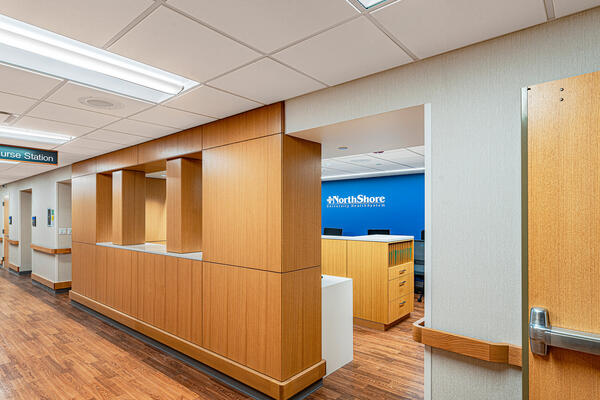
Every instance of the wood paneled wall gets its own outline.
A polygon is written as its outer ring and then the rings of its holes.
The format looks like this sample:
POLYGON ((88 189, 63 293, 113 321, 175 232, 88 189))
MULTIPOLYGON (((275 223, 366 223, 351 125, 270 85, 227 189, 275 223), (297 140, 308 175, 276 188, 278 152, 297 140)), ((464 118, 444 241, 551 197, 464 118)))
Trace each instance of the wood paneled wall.
POLYGON ((73 242, 92 243, 103 242, 112 240, 112 180, 111 176, 100 174, 94 174, 77 177, 72 179, 72 223, 73 229, 72 238, 73 242))
POLYGON ((167 191, 168 195, 167 208, 167 248, 169 252, 179 253, 198 252, 202 250, 202 161, 197 159, 178 158, 167 161, 167 191))
MULTIPOLYGON (((276 398, 287 398, 324 375, 324 367, 321 358, 320 175, 320 144, 284 135, 284 103, 278 103, 136 146, 136 150, 125 151, 96 161, 88 160, 74 167, 74 173, 81 176, 74 179, 74 202, 91 203, 83 191, 89 176, 97 177, 99 169, 143 169, 140 164, 167 163, 167 244, 169 251, 203 251, 204 262, 198 262, 172 257, 133 252, 91 245, 95 240, 73 243, 73 284, 74 298, 93 300, 112 316, 115 309, 132 317, 129 327, 143 322, 191 343, 219 358, 209 358, 211 366, 228 373, 261 390, 265 381, 277 388, 276 398), (199 244, 187 245, 186 240, 200 240, 199 244), (182 158, 183 153, 194 159, 182 158)), ((115 214, 124 206, 123 172, 113 173, 115 214)), ((113 230, 122 231, 118 217, 113 230)), ((85 227, 79 224, 77 228, 85 236, 85 227)))
POLYGON ((145 238, 146 242, 151 242, 166 241, 166 236, 166 179, 146 178, 145 211, 145 238))
POLYGON ((113 229, 112 242, 116 244, 123 245, 141 244, 145 242, 145 213, 146 191, 146 178, 144 172, 136 171, 121 170, 113 172, 112 177, 112 221, 113 229))

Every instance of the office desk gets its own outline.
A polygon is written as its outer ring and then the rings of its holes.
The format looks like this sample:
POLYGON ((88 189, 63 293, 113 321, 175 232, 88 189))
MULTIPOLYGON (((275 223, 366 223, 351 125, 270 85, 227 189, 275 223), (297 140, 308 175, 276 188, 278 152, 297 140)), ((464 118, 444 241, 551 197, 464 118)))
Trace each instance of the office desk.
POLYGON ((353 279, 353 286, 354 324, 384 331, 409 315, 413 311, 414 295, 414 238, 410 236, 389 235, 347 236, 323 236, 322 237, 322 274, 345 277, 353 279))

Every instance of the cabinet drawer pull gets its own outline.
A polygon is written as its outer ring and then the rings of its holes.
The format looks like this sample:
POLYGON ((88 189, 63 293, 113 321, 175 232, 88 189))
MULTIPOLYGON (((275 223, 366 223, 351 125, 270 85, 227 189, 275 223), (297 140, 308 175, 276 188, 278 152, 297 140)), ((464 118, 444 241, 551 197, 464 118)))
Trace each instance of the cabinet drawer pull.
POLYGON ((399 274, 402 274, 406 272, 406 269, 404 269, 400 271, 399 274))
POLYGON ((405 285, 407 281, 406 280, 399 283, 399 285, 400 287, 404 286, 404 283, 405 285))
POLYGON ((398 304, 400 305, 398 306, 402 307, 406 302, 407 301, 404 301, 398 304))

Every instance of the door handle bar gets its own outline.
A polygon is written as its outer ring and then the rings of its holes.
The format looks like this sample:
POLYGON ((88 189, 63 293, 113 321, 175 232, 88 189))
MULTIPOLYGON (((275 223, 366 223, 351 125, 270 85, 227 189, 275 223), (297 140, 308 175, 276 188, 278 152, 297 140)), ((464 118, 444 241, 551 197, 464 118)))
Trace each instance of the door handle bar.
POLYGON ((554 327, 549 324, 549 315, 547 309, 540 307, 532 307, 530 311, 529 334, 531 352, 536 355, 545 356, 548 354, 548 346, 552 346, 596 355, 600 355, 600 335, 584 332, 554 327))

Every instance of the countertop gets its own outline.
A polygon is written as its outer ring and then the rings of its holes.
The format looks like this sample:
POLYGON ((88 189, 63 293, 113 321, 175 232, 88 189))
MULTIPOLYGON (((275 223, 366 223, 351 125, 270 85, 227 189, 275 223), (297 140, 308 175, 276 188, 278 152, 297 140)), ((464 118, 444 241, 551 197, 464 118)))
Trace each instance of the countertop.
POLYGON ((402 242, 407 241, 414 240, 414 236, 392 235, 374 235, 352 236, 342 236, 326 235, 322 235, 322 239, 343 240, 363 241, 368 242, 378 242, 387 243, 402 242))
POLYGON ((155 254, 188 259, 201 261, 203 253, 202 252, 186 253, 174 253, 166 251, 166 245, 162 244, 153 243, 149 243, 134 245, 127 245, 123 246, 114 244, 110 242, 104 242, 95 244, 99 246, 109 247, 128 250, 147 253, 155 254))

